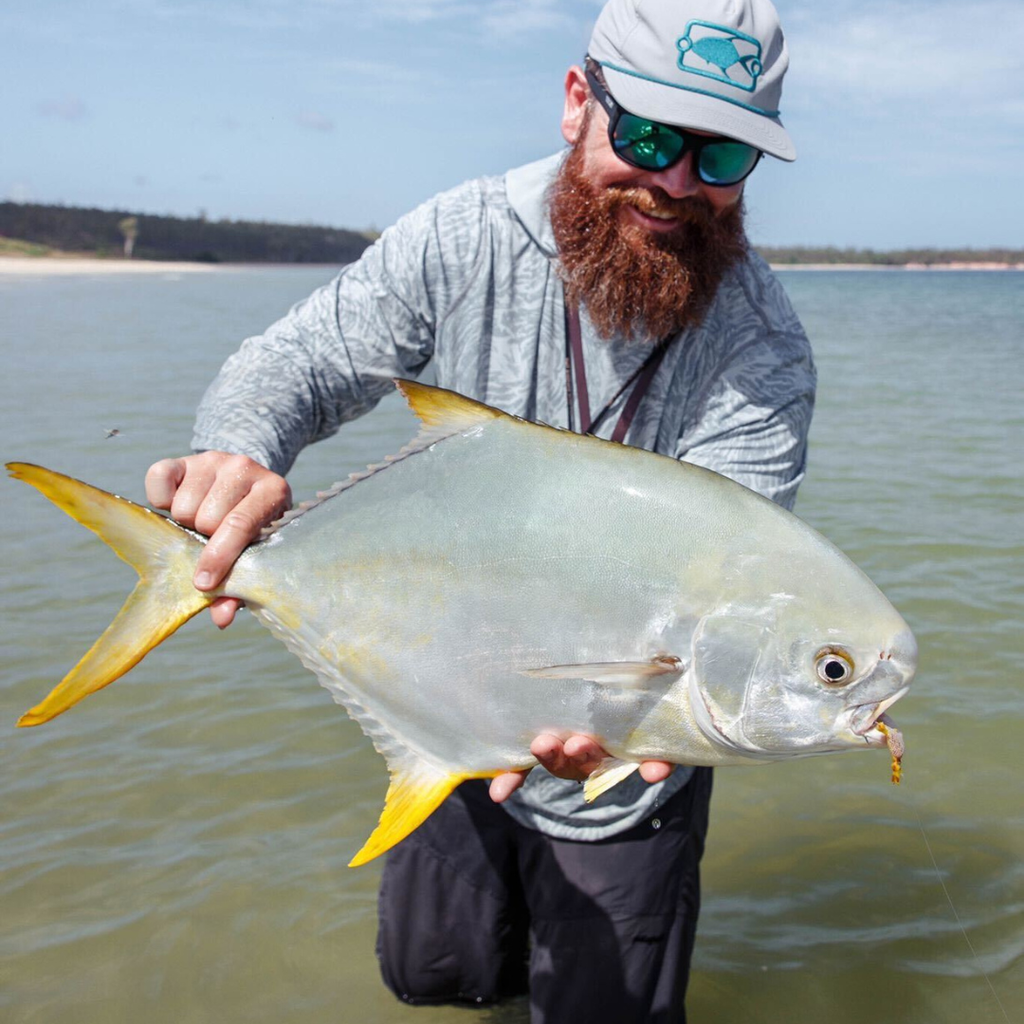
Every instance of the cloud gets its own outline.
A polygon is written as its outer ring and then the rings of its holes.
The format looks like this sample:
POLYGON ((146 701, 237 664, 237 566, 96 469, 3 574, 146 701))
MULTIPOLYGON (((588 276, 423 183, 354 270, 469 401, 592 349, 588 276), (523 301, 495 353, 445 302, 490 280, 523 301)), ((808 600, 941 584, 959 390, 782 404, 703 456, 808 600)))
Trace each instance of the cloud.
POLYGON ((885 114, 886 105, 919 102, 948 115, 979 102, 997 104, 1016 91, 1024 73, 1024 49, 1010 42, 1024 37, 1024 6, 1017 0, 979 0, 968 9, 949 0, 935 0, 927 4, 897 0, 865 0, 861 3, 805 4, 786 12, 785 25, 794 73, 800 92, 827 104, 846 103, 860 107, 881 105, 875 112, 885 114))
POLYGON ((410 85, 420 82, 423 78, 422 70, 407 64, 358 58, 338 57, 332 59, 326 68, 333 72, 349 74, 364 81, 372 81, 376 83, 410 85))
POLYGON ((487 7, 481 18, 482 27, 489 32, 505 37, 573 26, 576 20, 570 16, 553 0, 493 0, 487 7))
POLYGON ((312 111, 305 111, 300 113, 296 117, 296 122, 301 126, 310 130, 322 132, 330 132, 334 130, 335 126, 334 121, 330 118, 318 112, 312 111))
POLYGON ((222 0, 213 5, 197 0, 142 0, 156 17, 170 20, 213 19, 237 28, 260 31, 286 30, 301 22, 359 24, 363 26, 382 23, 415 25, 444 24, 465 30, 472 34, 504 38, 573 24, 581 18, 592 21, 599 6, 591 0, 432 0, 315 0, 222 0))
POLYGON ((83 101, 77 97, 67 97, 59 99, 45 99, 36 103, 35 108, 36 112, 43 116, 56 118, 67 121, 73 121, 80 120, 88 114, 88 109, 83 101))
POLYGON ((31 186, 24 182, 16 182, 11 184, 7 191, 7 200, 16 203, 25 203, 32 201, 32 191, 31 186))

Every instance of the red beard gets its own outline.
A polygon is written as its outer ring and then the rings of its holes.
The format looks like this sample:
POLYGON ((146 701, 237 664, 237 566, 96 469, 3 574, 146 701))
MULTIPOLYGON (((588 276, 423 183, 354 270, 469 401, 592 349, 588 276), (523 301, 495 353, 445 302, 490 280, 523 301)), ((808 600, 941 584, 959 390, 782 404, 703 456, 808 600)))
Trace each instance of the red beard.
POLYGON ((567 302, 585 305, 590 320, 602 338, 638 338, 656 342, 702 321, 726 271, 748 253, 741 201, 719 215, 703 197, 673 198, 659 188, 615 187, 595 188, 584 175, 582 143, 576 142, 549 192, 550 215, 561 264, 560 270, 567 302), (659 234, 621 220, 617 211, 626 204, 644 211, 670 212, 683 222, 677 230, 659 234))

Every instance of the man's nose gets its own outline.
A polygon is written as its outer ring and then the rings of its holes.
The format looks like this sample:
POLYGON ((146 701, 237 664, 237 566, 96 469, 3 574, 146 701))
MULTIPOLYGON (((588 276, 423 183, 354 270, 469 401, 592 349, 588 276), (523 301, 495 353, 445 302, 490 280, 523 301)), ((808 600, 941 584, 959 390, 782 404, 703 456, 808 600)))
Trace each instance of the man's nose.
POLYGON ((687 152, 677 163, 666 169, 652 174, 652 182, 660 187, 670 196, 675 199, 679 199, 695 195, 699 191, 701 184, 694 165, 694 156, 693 152, 687 152))

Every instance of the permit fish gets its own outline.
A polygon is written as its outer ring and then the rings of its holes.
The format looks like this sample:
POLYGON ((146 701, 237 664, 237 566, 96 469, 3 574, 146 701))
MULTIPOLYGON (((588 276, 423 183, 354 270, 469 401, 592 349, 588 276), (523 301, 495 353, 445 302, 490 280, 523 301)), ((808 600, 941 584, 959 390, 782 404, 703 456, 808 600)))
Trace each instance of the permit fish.
POLYGON ((39 726, 116 679, 220 594, 237 598, 312 671, 362 728, 388 764, 390 783, 379 824, 350 864, 367 863, 408 835, 463 781, 531 767, 530 742, 540 733, 592 735, 609 755, 584 786, 587 799, 595 799, 650 758, 692 765, 747 765, 835 751, 903 747, 887 710, 906 693, 916 666, 916 641, 904 620, 863 572, 826 539, 788 511, 723 476, 661 455, 526 421, 443 389, 400 380, 398 386, 423 424, 419 436, 399 453, 291 510, 244 551, 218 591, 201 593, 190 582, 205 538, 144 507, 42 467, 10 462, 7 469, 98 535, 138 572, 140 581, 111 625, 51 693, 17 722, 39 726))

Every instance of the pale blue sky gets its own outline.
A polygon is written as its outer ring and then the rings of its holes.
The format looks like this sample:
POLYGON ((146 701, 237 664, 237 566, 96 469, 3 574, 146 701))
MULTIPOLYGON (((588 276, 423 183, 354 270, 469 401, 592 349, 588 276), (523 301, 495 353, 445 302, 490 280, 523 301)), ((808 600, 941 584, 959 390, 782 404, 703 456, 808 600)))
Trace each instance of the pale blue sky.
MULTIPOLYGON (((564 71, 583 54, 598 0, 89 0, 8 0, 0 9, 0 197, 167 213, 381 228, 431 194, 482 173, 497 173, 560 147, 558 128, 564 71)), ((761 244, 832 244, 888 248, 915 245, 1024 246, 1024 3, 1018 0, 778 0, 792 58, 781 110, 800 155, 792 166, 766 159, 749 182, 750 237, 761 244)))

